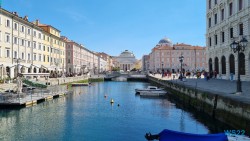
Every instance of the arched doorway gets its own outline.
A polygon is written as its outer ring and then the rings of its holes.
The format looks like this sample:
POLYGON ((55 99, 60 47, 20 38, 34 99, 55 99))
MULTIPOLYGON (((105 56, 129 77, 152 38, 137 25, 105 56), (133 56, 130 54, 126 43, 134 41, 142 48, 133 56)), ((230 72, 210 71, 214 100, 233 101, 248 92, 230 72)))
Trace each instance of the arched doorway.
POLYGON ((212 72, 213 69, 212 64, 212 59, 210 58, 208 63, 209 65, 209 72, 212 72))
POLYGON ((21 73, 25 73, 25 68, 26 67, 22 66, 21 71, 21 73))
POLYGON ((33 73, 37 73, 37 69, 35 67, 33 70, 33 73))
POLYGON ((28 68, 28 73, 31 73, 31 68, 28 68))
POLYGON ((215 60, 215 70, 218 74, 219 72, 219 64, 218 57, 216 57, 215 60))
POLYGON ((230 71, 230 75, 231 73, 235 74, 235 61, 234 56, 232 53, 229 58, 230 71))
POLYGON ((222 56, 221 61, 222 74, 226 74, 226 60, 225 56, 222 56))
POLYGON ((6 67, 6 73, 7 77, 10 77, 10 67, 6 67))
POLYGON ((239 71, 240 75, 245 75, 245 57, 244 53, 240 53, 239 56, 239 71))

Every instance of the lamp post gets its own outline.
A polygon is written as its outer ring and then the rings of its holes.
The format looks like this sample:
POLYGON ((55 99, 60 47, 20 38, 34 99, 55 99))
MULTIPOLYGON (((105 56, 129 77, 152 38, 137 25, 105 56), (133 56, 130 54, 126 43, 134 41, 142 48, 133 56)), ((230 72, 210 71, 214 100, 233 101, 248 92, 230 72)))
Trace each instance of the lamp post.
POLYGON ((182 54, 179 58, 179 60, 181 64, 180 79, 182 81, 183 76, 182 75, 182 65, 184 58, 182 54))
POLYGON ((248 42, 246 38, 245 37, 241 37, 243 38, 239 41, 235 41, 235 39, 230 45, 230 46, 234 53, 238 52, 237 53, 238 57, 238 73, 237 88, 237 92, 235 93, 241 93, 242 91, 241 85, 240 74, 240 64, 239 66, 240 62, 239 57, 240 52, 244 52, 244 51, 246 47, 248 42))
POLYGON ((162 60, 162 62, 162 79, 164 75, 163 62, 162 60))

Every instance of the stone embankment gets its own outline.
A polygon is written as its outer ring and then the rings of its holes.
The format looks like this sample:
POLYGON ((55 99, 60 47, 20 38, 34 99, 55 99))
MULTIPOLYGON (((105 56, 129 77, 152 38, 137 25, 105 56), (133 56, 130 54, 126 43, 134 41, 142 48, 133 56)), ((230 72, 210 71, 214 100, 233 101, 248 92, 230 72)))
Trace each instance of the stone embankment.
MULTIPOLYGON (((196 109, 198 111, 203 112, 218 120, 230 125, 236 129, 234 130, 241 130, 250 131, 250 109, 249 94, 242 95, 238 95, 231 93, 227 93, 223 92, 223 88, 225 92, 229 89, 230 85, 226 85, 221 82, 221 86, 214 86, 214 88, 206 88, 212 85, 213 81, 209 82, 205 82, 205 80, 200 80, 201 84, 197 83, 197 80, 188 80, 186 82, 182 82, 179 80, 162 80, 161 78, 157 78, 153 76, 148 76, 149 81, 155 83, 159 84, 167 89, 171 97, 178 99, 181 103, 196 109), (196 81, 195 85, 188 85, 188 82, 193 83, 196 81), (199 85, 199 87, 196 86, 199 85)), ((214 82, 219 84, 216 80, 214 82)), ((248 89, 246 87, 245 91, 248 89)))

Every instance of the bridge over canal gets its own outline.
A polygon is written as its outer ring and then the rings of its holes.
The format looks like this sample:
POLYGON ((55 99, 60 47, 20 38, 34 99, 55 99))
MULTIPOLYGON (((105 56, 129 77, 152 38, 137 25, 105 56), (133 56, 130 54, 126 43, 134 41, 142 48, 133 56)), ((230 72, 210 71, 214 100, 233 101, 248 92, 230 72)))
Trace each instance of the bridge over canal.
POLYGON ((111 72, 113 73, 106 74, 104 78, 105 81, 147 81, 147 77, 146 74, 133 72, 111 72))

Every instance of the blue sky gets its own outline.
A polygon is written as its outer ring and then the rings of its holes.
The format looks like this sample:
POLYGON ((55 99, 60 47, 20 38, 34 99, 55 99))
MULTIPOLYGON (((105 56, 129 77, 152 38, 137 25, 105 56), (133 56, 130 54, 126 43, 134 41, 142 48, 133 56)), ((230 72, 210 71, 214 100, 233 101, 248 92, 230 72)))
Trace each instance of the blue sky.
POLYGON ((52 25, 61 31, 61 35, 66 36, 72 40, 85 45, 89 50, 100 52, 105 52, 112 56, 116 56, 126 49, 133 52, 137 59, 141 59, 142 55, 150 53, 152 48, 158 43, 161 38, 168 37, 175 43, 183 43, 195 45, 205 46, 206 19, 205 18, 205 0, 67 0, 3 0, 2 8, 12 12, 15 11, 19 13, 19 16, 23 16, 28 15, 30 22, 39 19, 41 23, 52 25))

